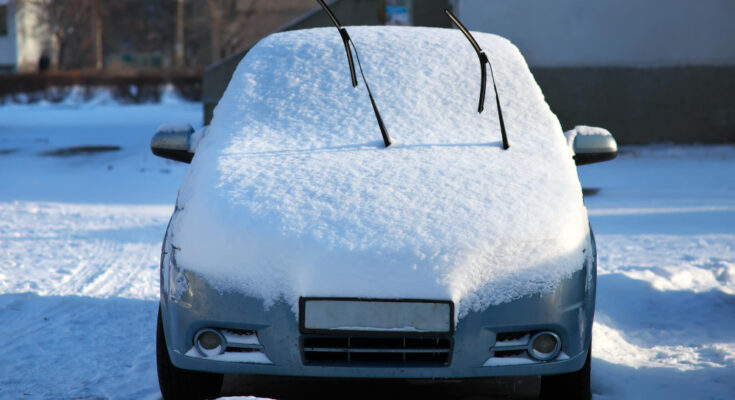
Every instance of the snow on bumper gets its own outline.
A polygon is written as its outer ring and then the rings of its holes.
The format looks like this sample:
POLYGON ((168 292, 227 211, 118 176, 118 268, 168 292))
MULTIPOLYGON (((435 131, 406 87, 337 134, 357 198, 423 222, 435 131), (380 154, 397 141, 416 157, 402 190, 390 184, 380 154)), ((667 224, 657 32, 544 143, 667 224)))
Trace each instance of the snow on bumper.
POLYGON ((310 363, 304 357, 304 338, 309 336, 301 332, 297 315, 288 304, 280 301, 266 310, 261 300, 233 292, 220 292, 211 288, 206 282, 193 274, 186 272, 190 291, 184 296, 175 300, 163 293, 164 329, 173 364, 181 368, 211 372, 293 376, 360 378, 463 378, 549 374, 569 372, 581 368, 585 360, 589 344, 594 305, 594 285, 590 286, 585 267, 563 283, 553 293, 528 297, 489 308, 481 312, 471 312, 460 320, 448 339, 451 344, 447 362, 441 365, 369 364, 310 363), (562 340, 562 354, 551 361, 540 362, 518 354, 505 360, 492 351, 497 347, 500 334, 511 332, 529 332, 549 330, 557 333, 562 340), (205 357, 193 350, 194 335, 203 328, 256 332, 259 350, 255 358, 252 354, 205 357), (524 363, 511 362, 525 357, 524 363))

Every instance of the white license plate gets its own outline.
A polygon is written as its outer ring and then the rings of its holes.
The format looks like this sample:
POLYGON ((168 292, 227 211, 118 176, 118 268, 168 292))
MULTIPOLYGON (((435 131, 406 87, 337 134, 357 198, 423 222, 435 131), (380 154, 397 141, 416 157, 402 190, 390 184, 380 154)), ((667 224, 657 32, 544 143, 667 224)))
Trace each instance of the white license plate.
POLYGON ((300 306, 301 327, 303 331, 351 331, 380 332, 451 333, 453 326, 453 304, 448 301, 382 300, 344 299, 302 299, 300 306))

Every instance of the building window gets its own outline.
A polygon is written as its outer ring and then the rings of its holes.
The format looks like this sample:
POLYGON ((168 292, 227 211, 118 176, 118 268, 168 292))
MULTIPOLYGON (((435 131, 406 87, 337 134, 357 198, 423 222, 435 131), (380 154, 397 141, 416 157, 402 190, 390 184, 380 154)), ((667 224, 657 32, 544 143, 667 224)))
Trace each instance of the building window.
POLYGON ((6 5, 0 5, 0 36, 5 36, 8 34, 7 13, 8 6, 6 5))

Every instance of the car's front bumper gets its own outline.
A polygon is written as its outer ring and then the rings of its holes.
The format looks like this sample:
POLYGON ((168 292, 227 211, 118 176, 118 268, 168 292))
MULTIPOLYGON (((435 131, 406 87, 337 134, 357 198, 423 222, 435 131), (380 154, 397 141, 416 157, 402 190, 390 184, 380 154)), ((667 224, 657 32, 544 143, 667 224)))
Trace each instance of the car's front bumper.
POLYGON ((305 363, 302 348, 302 338, 296 314, 287 303, 280 302, 266 309, 260 300, 237 293, 223 293, 213 289, 202 279, 186 272, 186 290, 174 296, 162 293, 162 313, 166 340, 173 364, 180 368, 222 373, 316 377, 356 378, 452 379, 509 376, 557 374, 579 370, 584 364, 590 342, 590 334, 594 309, 595 271, 594 258, 588 258, 587 265, 560 284, 553 293, 523 298, 512 302, 490 307, 481 312, 472 312, 460 319, 451 337, 452 347, 447 365, 433 366, 377 365, 372 364, 328 365, 305 363), (197 354, 193 347, 194 336, 197 331, 206 327, 232 330, 255 331, 264 357, 256 357, 254 362, 212 360, 197 354), (550 361, 516 360, 510 364, 496 357, 491 362, 498 332, 532 332, 550 329, 558 334, 562 342, 561 355, 550 361))

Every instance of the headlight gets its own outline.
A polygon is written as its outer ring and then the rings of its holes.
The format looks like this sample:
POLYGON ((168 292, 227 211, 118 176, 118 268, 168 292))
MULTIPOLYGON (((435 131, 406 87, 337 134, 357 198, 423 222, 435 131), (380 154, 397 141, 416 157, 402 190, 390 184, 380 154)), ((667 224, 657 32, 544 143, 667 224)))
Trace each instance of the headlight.
POLYGON ((178 267, 175 256, 176 252, 176 248, 171 245, 171 254, 168 265, 168 271, 169 289, 168 294, 170 299, 180 303, 184 298, 189 296, 189 283, 182 269, 178 267))

